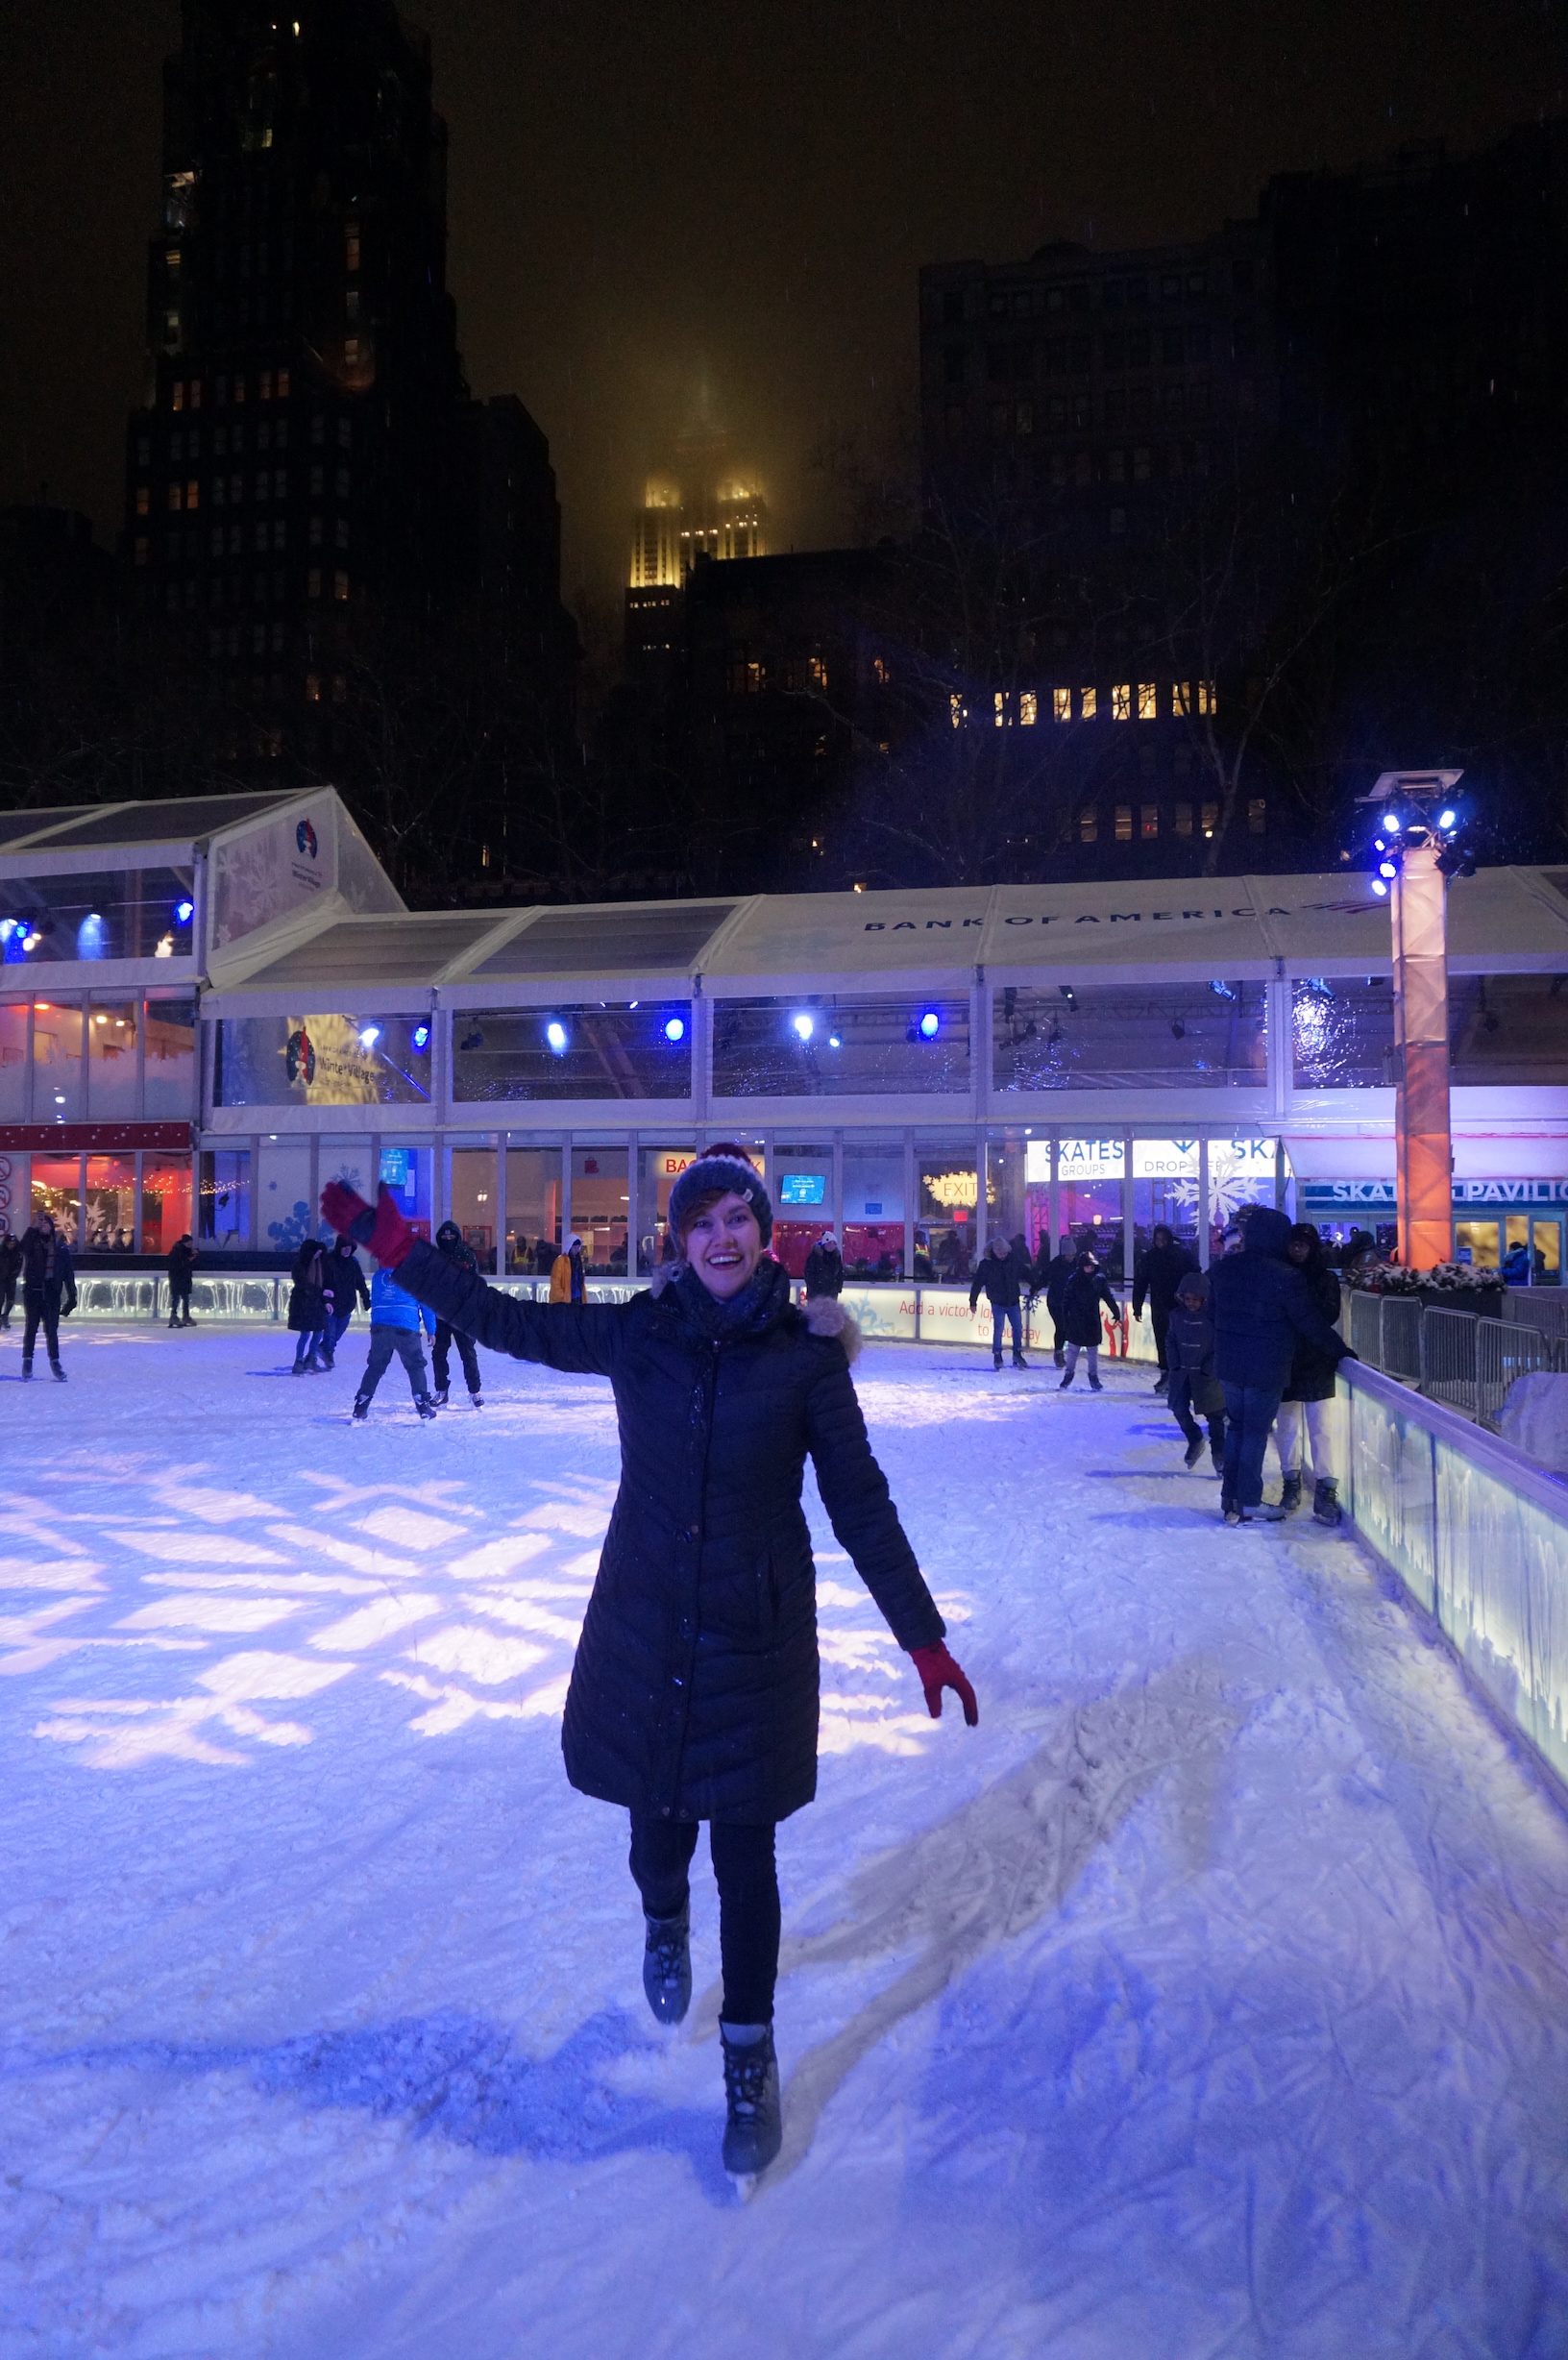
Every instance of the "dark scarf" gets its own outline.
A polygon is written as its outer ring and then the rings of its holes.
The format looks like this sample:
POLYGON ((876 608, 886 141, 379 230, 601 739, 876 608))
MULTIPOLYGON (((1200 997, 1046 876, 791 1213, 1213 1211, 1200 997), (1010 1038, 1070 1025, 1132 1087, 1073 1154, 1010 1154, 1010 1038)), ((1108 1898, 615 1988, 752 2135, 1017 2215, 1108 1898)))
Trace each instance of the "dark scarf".
POLYGON ((790 1277, 780 1263, 765 1257, 743 1291, 725 1302, 712 1295, 689 1266, 683 1266, 667 1290, 678 1308, 682 1325, 690 1335, 704 1341, 729 1341, 745 1336, 759 1335, 774 1324, 790 1307, 790 1277))

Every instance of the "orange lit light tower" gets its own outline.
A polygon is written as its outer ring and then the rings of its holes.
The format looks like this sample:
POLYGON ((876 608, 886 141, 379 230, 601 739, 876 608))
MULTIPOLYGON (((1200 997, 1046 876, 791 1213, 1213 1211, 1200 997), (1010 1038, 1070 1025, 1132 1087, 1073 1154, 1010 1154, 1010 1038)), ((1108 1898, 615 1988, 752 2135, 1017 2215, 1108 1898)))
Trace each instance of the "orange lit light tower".
POLYGON ((1384 773, 1364 803, 1376 809, 1374 895, 1390 900, 1395 1013, 1397 1203, 1400 1263, 1416 1270, 1452 1259, 1453 1192, 1449 1069, 1446 891, 1450 876, 1474 873, 1474 855, 1461 840, 1461 814, 1453 798, 1462 772, 1436 770, 1384 773))

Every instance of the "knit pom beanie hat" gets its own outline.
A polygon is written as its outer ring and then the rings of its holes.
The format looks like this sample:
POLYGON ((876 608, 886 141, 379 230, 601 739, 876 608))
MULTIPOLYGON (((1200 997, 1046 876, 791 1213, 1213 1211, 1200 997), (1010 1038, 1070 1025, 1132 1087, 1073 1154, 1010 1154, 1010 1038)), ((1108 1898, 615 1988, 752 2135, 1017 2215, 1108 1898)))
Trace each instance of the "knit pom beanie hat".
POLYGON ((732 1192, 747 1199, 757 1220, 765 1248, 772 1241, 773 1213, 763 1180, 742 1146, 734 1143, 717 1143, 707 1148, 681 1172, 672 1187, 668 1206, 668 1228, 683 1248, 685 1231, 702 1198, 732 1192))

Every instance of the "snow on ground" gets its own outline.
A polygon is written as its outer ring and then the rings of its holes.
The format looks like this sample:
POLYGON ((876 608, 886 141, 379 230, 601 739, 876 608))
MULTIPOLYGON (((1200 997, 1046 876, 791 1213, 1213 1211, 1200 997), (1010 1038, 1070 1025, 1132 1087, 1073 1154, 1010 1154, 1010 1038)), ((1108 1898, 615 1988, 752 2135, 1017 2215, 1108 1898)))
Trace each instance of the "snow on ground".
POLYGON ((1568 2347, 1568 1816, 1353 1543, 1310 1525, 1225 1532, 1208 1470, 1189 1475, 1146 1370, 1115 1370, 1101 1399, 941 1348, 871 1347, 858 1374, 875 1443, 983 1707, 979 1732, 924 1719, 916 1684, 810 1500, 820 1542, 825 1691, 821 1799, 783 1830, 785 2156, 747 2205, 721 2175, 715 1905, 704 1857, 696 1890, 698 2004, 674 2035, 647 2016, 622 1819, 564 1784, 558 1706, 618 1468, 607 1389, 487 1361, 491 1407, 419 1427, 394 1366, 366 1430, 346 1423, 362 1330, 330 1377, 294 1382, 277 1332, 67 1329, 68 1386, 18 1386, 17 1334, 0 1337, 5 1512, 0 1660, 5 2033, 0 2346, 6 2356, 286 2355, 288 2360, 1550 2360, 1568 2347))

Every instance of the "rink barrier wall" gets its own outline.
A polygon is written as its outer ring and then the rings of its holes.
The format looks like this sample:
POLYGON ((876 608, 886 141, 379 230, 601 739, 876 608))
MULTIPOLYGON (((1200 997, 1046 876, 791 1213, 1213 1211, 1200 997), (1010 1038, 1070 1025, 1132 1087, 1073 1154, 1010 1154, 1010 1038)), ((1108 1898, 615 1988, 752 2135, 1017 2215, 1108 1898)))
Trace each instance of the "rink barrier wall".
MULTIPOLYGON (((984 1296, 971 1312, 967 1287, 912 1286, 846 1286, 840 1298, 868 1340, 949 1343, 991 1352, 992 1315, 984 1296)), ((194 1319, 285 1324, 292 1280, 284 1273, 213 1274, 194 1277, 191 1301, 194 1319)), ((159 1274, 95 1273, 78 1266, 78 1318, 88 1321, 167 1320, 170 1301, 167 1278, 159 1274)), ((1151 1364, 1156 1357, 1147 1310, 1136 1321, 1128 1306, 1120 1322, 1103 1321, 1105 1349, 1110 1358, 1151 1364)), ((1026 1347, 1050 1352, 1053 1327, 1041 1298, 1025 1315, 1026 1347)), ((586 1286, 591 1302, 621 1302, 645 1290, 644 1282, 590 1279, 586 1286)), ((507 1278, 492 1282, 502 1292, 527 1300, 548 1300, 549 1279, 507 1278)), ((795 1285, 796 1301, 803 1301, 804 1286, 795 1285)))
POLYGON ((1349 1419, 1345 1508, 1359 1536, 1441 1626, 1472 1678, 1501 1714, 1531 1743, 1563 1785, 1568 1788, 1568 1486, 1460 1414, 1364 1364, 1341 1364, 1340 1392, 1349 1419))

